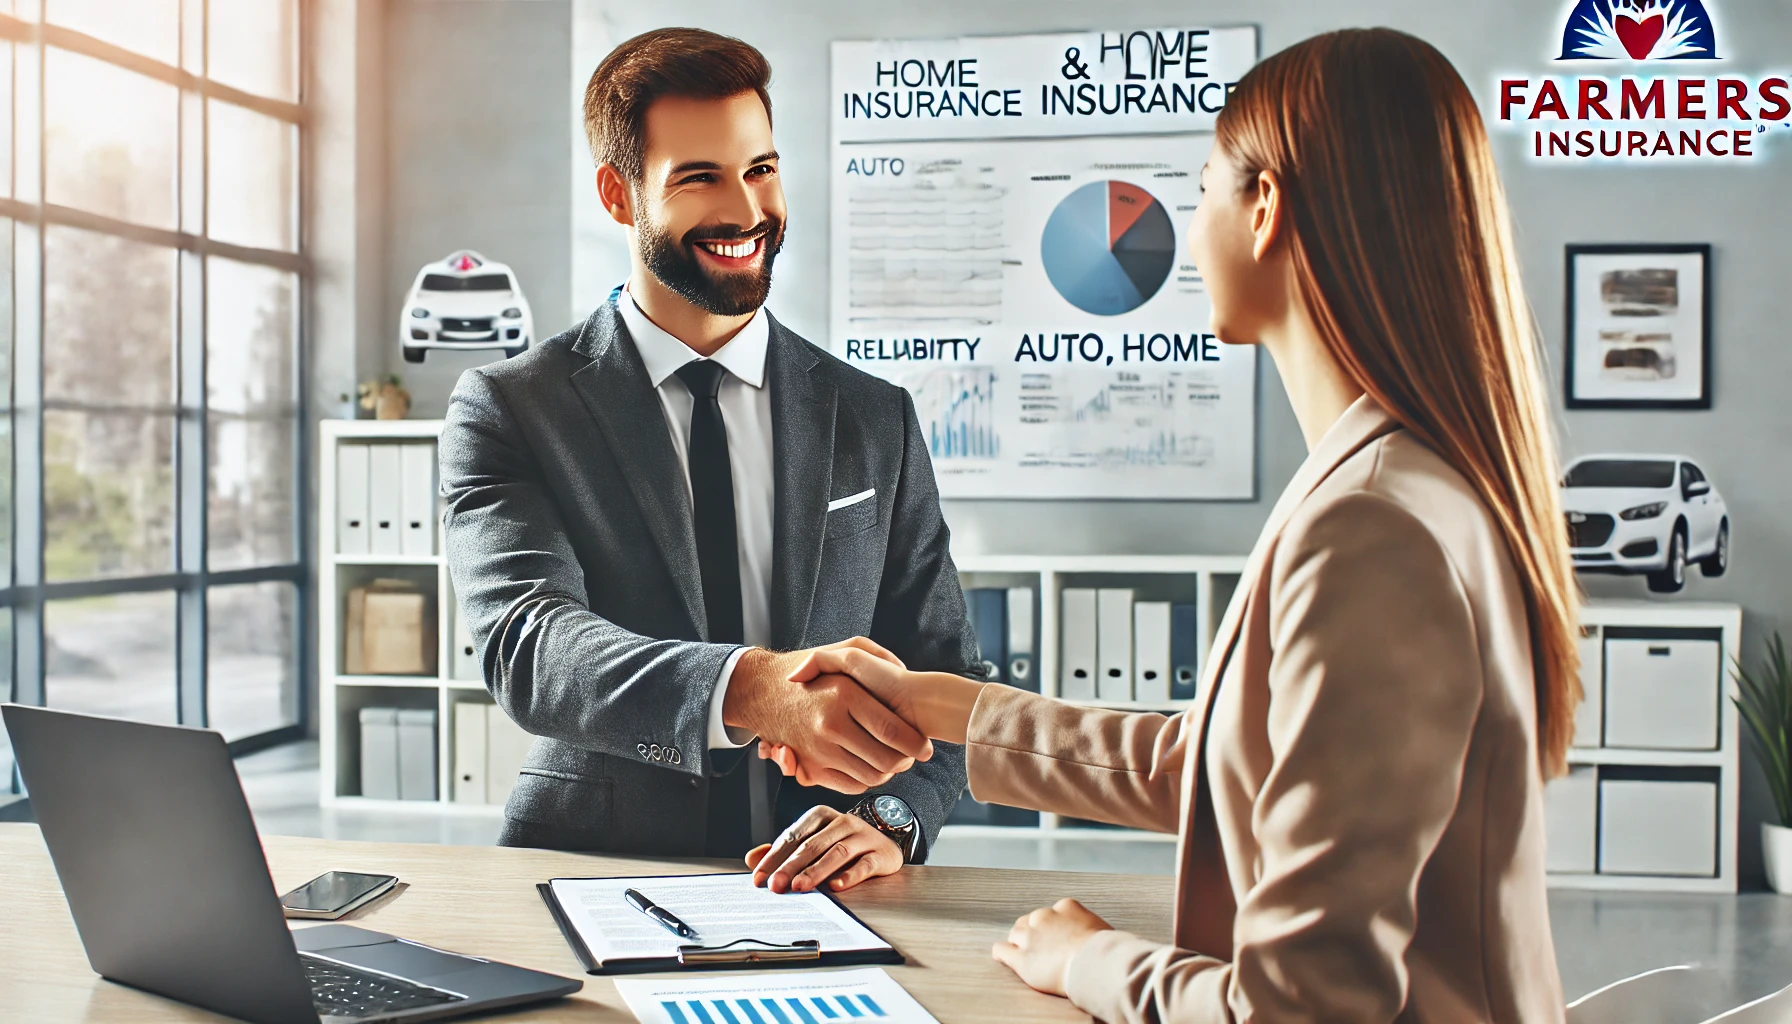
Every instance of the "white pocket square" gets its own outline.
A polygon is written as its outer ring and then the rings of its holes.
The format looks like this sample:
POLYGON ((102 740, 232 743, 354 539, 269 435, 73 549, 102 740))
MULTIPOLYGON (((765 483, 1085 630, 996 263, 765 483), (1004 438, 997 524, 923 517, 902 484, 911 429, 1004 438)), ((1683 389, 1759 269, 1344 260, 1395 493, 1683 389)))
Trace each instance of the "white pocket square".
POLYGON ((826 511, 831 512, 857 504, 875 497, 876 490, 872 488, 856 494, 832 500, 827 504, 826 511))

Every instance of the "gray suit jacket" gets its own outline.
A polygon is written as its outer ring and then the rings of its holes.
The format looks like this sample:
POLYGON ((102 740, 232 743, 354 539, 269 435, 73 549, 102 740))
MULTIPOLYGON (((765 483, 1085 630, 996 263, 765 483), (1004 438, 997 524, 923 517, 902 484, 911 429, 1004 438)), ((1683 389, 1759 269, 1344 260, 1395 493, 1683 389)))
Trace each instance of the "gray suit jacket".
MULTIPOLYGON (((656 855, 702 855, 711 777, 734 762, 707 749, 708 708, 717 677, 734 646, 709 643, 688 492, 656 394, 618 313, 606 302, 586 322, 513 359, 466 371, 453 392, 440 442, 444 537, 452 580, 496 703, 537 738, 506 807, 505 843, 656 855)), ((773 408, 775 481, 774 566, 770 609, 774 648, 801 649, 865 634, 915 668, 981 676, 980 660, 949 546, 928 451, 908 393, 831 357, 772 320, 767 358, 773 408), (829 513, 827 502, 873 488, 876 497, 829 513)), ((937 743, 934 757, 879 789, 903 797, 921 821, 929 846, 965 786, 962 748, 937 743)), ((783 818, 817 802, 848 807, 855 799, 783 781, 783 818)))

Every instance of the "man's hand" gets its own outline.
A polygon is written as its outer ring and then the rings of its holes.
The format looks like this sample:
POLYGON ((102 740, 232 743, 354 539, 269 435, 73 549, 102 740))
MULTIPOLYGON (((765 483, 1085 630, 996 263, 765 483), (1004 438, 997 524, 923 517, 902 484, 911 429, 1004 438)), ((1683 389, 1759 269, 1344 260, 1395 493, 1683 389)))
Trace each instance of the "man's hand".
POLYGON ((1061 996, 1066 995, 1067 984, 1066 973, 1070 961, 1095 933, 1113 928, 1074 899, 1065 898, 1048 908, 1042 908, 1017 920, 1006 941, 996 943, 992 949, 993 958, 1009 967, 1027 984, 1038 991, 1061 996))
MULTIPOLYGON (((791 680, 801 683, 843 676, 849 677, 905 721, 914 722, 914 711, 906 679, 910 674, 901 662, 893 658, 885 659, 857 646, 836 645, 805 652, 808 656, 790 673, 791 680)), ((823 766, 813 764, 791 747, 762 735, 759 744, 759 756, 775 763, 785 776, 795 778, 799 785, 836 787, 829 782, 823 766)))
POLYGON ((817 805, 791 825, 774 843, 757 847, 746 854, 745 862, 753 872, 754 885, 766 886, 776 893, 814 891, 825 883, 831 891, 843 891, 871 877, 893 874, 903 866, 903 853, 892 839, 855 814, 817 805))
POLYGON ((751 648, 738 660, 723 702, 723 724, 757 733, 761 742, 789 748, 804 767, 808 783, 850 794, 860 793, 931 757, 932 742, 850 678, 836 671, 806 672, 800 681, 791 678, 816 658, 850 650, 870 662, 902 666, 894 655, 868 639, 856 638, 835 645, 784 654, 751 648))
POLYGON ((845 675, 852 678, 868 692, 906 721, 914 723, 919 715, 916 701, 924 674, 909 671, 904 664, 892 657, 879 657, 867 649, 856 646, 836 645, 832 647, 813 649, 790 677, 795 681, 805 682, 831 674, 845 675))

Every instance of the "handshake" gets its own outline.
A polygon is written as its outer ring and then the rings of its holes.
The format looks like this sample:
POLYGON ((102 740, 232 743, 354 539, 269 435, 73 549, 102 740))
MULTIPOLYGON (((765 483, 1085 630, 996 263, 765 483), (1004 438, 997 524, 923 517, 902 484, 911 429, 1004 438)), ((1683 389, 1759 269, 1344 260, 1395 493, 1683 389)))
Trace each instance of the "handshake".
POLYGON ((919 725, 915 704, 917 683, 925 677, 908 671, 899 658, 871 640, 860 637, 827 646, 785 653, 750 648, 737 664, 723 700, 723 724, 750 731, 759 738, 759 752, 803 785, 819 785, 845 794, 859 794, 932 757, 932 742, 919 725))

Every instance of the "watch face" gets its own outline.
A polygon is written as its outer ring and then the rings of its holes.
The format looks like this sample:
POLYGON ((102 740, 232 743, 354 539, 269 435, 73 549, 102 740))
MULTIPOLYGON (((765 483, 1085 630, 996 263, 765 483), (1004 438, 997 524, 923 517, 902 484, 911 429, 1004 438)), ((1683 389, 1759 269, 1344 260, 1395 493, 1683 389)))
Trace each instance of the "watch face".
POLYGON ((873 803, 873 809, 883 823, 892 828, 904 828, 915 820, 909 807, 899 798, 888 795, 883 795, 876 798, 873 803))

